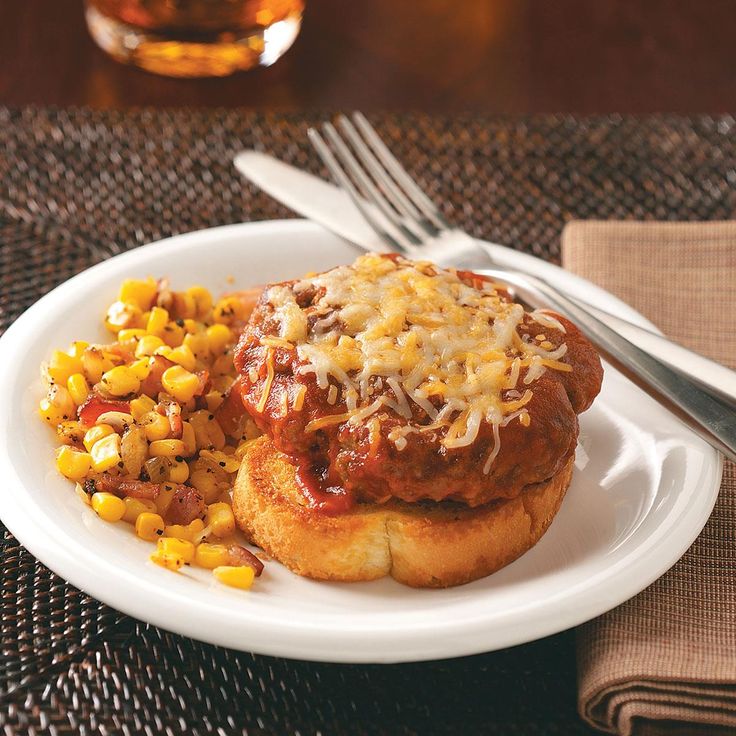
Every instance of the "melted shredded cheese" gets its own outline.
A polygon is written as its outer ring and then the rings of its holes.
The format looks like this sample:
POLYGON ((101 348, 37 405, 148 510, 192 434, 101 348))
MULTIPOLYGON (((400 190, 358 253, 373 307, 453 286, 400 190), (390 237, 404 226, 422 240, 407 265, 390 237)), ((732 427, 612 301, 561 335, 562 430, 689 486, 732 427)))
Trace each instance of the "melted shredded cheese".
POLYGON ((267 368, 267 375, 262 394, 256 409, 260 414, 264 411, 270 392, 275 373, 273 358, 273 354, 271 348, 268 348, 266 360, 267 368))
MULTIPOLYGON (((408 423, 388 434, 398 450, 405 449, 409 433, 443 429, 441 442, 449 449, 471 446, 485 421, 492 427, 494 443, 483 470, 488 473, 500 449, 499 427, 516 418, 526 427, 530 417, 525 407, 534 395, 528 387, 548 369, 568 372, 572 366, 562 361, 567 349, 565 342, 556 347, 546 339, 540 344, 517 332, 525 317, 523 306, 507 301, 494 284, 479 280, 470 285, 462 281, 454 270, 443 270, 431 264, 369 254, 348 265, 303 280, 291 286, 278 285, 269 288, 266 295, 279 326, 277 336, 262 339, 269 350, 266 381, 258 410, 263 411, 273 377, 272 349, 286 346, 297 351, 299 373, 314 373, 317 386, 326 392, 329 405, 341 398, 348 411, 314 420, 307 425, 308 431, 348 421, 355 426, 380 410, 390 410, 408 423), (305 309, 300 307, 296 297, 308 290, 317 295, 305 309)), ((548 329, 565 332, 564 326, 553 316, 537 310, 530 317, 548 329)), ((371 418, 371 432, 375 434, 378 417, 371 418)))

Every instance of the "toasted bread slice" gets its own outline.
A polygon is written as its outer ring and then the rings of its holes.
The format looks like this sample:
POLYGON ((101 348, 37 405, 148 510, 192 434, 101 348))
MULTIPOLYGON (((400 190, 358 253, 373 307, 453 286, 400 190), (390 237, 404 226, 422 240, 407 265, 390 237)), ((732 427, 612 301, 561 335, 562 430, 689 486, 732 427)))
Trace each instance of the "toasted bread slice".
POLYGON ((462 584, 489 575, 513 561, 533 546, 546 531, 559 508, 572 476, 574 457, 549 481, 526 487, 518 498, 493 502, 473 509, 457 503, 407 503, 394 500, 384 504, 360 504, 347 513, 331 516, 310 510, 296 485, 294 468, 264 435, 252 443, 245 455, 235 485, 233 506, 237 522, 253 543, 294 572, 313 579, 339 581, 369 581, 388 575, 409 586, 438 588, 462 584))

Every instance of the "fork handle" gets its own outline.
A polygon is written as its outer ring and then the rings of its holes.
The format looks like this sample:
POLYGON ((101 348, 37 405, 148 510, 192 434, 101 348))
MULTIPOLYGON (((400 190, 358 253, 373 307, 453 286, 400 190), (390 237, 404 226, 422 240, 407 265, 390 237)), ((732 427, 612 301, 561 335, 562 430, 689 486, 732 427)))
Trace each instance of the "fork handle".
POLYGON ((658 360, 688 378, 709 394, 736 410, 736 372, 685 347, 657 333, 616 316, 576 297, 569 297, 577 304, 643 350, 656 356, 658 360))
POLYGON ((704 440, 731 460, 736 462, 736 413, 725 404, 704 391, 686 378, 627 340, 583 308, 537 277, 484 268, 484 273, 513 285, 523 297, 531 302, 550 307, 570 317, 588 338, 611 364, 646 392, 667 408, 704 440))

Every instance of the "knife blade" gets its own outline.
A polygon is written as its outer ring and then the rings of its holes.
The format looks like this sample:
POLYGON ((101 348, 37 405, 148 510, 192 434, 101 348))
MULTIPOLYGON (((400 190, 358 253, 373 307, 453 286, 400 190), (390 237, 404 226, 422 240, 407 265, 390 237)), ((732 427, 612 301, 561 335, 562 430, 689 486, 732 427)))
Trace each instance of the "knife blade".
MULTIPOLYGON (((365 220, 347 193, 330 183, 259 151, 247 150, 237 154, 234 159, 234 165, 242 175, 275 199, 299 214, 317 223, 363 250, 385 251, 386 247, 365 220)), ((635 324, 585 302, 584 307, 608 326, 639 347, 686 376, 713 395, 736 408, 736 372, 685 348, 657 333, 635 324)), ((535 258, 494 243, 479 241, 501 266, 540 276, 544 266, 538 266, 535 258)))

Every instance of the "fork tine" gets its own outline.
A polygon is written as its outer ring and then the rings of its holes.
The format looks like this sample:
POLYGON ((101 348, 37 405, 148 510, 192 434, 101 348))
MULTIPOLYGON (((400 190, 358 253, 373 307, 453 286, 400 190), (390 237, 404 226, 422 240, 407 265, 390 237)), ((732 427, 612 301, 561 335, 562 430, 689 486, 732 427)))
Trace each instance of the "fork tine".
POLYGON ((375 130, 361 112, 353 112, 353 121, 378 158, 393 177, 399 183, 421 212, 433 222, 435 226, 441 230, 452 228, 451 224, 447 221, 433 202, 420 188, 390 151, 380 138, 375 130))
POLYGON ((341 163, 343 168, 352 179, 356 182, 363 195, 368 201, 379 209, 381 213, 395 230, 400 234, 405 241, 404 245, 410 248, 422 244, 422 237, 406 226, 397 213, 389 204, 386 199, 360 165, 351 151, 331 123, 324 123, 323 131, 328 140, 332 145, 337 158, 341 163))
POLYGON ((345 115, 340 115, 337 122, 343 133, 348 139, 358 160, 378 184, 382 186, 383 193, 392 207, 400 213, 403 217, 411 220, 412 224, 426 232, 431 237, 436 237, 439 233, 437 227, 421 213, 390 176, 361 137, 355 127, 345 115))
POLYGON ((310 127, 307 132, 310 141, 335 181, 346 191, 366 221, 390 250, 407 253, 409 248, 398 240, 386 230, 383 223, 378 220, 370 209, 365 206, 365 202, 350 178, 345 172, 335 158, 332 152, 318 131, 310 127))

